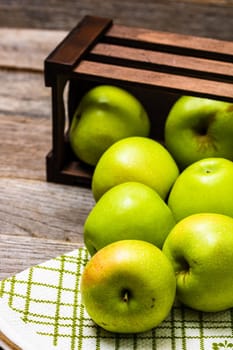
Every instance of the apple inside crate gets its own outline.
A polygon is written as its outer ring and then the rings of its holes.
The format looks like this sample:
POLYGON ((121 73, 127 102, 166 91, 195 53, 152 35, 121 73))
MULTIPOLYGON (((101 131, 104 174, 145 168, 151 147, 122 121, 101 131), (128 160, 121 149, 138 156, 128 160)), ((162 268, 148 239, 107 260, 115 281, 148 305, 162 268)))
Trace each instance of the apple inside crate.
POLYGON ((51 53, 45 60, 45 85, 51 88, 52 102, 52 148, 46 157, 47 181, 75 185, 90 186, 94 167, 87 165, 76 157, 71 148, 68 135, 73 116, 76 109, 85 93, 95 86, 108 84, 123 88, 133 94, 143 105, 149 116, 151 124, 150 137, 164 143, 164 125, 169 111, 179 96, 186 95, 204 97, 217 100, 233 102, 233 42, 223 41, 212 39, 188 36, 173 33, 159 32, 147 29, 130 27, 114 24, 112 20, 98 17, 86 16, 51 53))

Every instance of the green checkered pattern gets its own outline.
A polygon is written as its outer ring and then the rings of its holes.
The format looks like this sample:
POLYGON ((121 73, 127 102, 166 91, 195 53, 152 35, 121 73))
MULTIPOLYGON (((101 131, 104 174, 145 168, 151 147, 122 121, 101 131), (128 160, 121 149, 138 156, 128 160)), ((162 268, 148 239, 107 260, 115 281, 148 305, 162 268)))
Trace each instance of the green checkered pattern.
POLYGON ((68 350, 107 350, 116 349, 134 350, 138 349, 169 350, 219 350, 233 348, 233 309, 218 313, 205 313, 197 312, 176 304, 167 318, 157 328, 145 333, 134 335, 121 335, 107 332, 95 325, 89 317, 81 303, 81 296, 79 290, 80 278, 84 267, 88 259, 88 255, 85 247, 74 251, 31 268, 1 282, 0 287, 0 300, 5 301, 10 309, 20 316, 22 323, 26 324, 34 332, 47 339, 49 345, 47 349, 68 350))

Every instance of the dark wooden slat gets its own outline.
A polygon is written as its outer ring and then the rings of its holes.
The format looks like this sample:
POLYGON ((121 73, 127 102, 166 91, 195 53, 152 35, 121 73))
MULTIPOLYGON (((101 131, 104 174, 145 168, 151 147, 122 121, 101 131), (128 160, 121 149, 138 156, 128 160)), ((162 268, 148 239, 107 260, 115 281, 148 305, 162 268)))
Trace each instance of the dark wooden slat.
POLYGON ((166 70, 174 73, 178 71, 185 73, 187 70, 191 74, 213 77, 219 76, 227 78, 233 77, 233 64, 226 62, 179 55, 155 51, 139 49, 135 49, 130 47, 121 47, 123 46, 100 43, 95 46, 91 51, 89 57, 102 62, 112 62, 120 64, 125 60, 125 65, 144 66, 153 67, 160 70, 166 70))
POLYGON ((192 77, 188 77, 152 71, 107 64, 88 61, 83 60, 78 67, 76 67, 73 71, 83 77, 84 76, 88 79, 95 79, 99 81, 108 81, 120 83, 124 82, 126 84, 140 85, 144 87, 152 87, 162 89, 171 92, 201 96, 223 99, 224 100, 233 100, 233 93, 232 84, 226 83, 219 83, 219 82, 192 77))
POLYGON ((75 66, 85 53, 96 41, 103 32, 108 29, 112 22, 111 20, 104 18, 94 17, 90 16, 86 16, 66 37, 54 50, 45 60, 45 82, 47 86, 51 86, 54 80, 55 75, 59 70, 59 73, 64 72, 70 69, 75 66))
POLYGON ((91 182, 93 171, 93 169, 91 169, 86 166, 78 160, 71 160, 67 162, 62 169, 57 171, 56 167, 57 165, 56 159, 54 156, 54 152, 50 152, 47 156, 47 181, 62 184, 78 185, 84 187, 91 188, 91 182))
POLYGON ((186 53, 195 56, 197 55, 205 57, 221 58, 225 60, 233 61, 233 42, 199 37, 187 35, 149 30, 142 28, 136 28, 114 25, 109 30, 105 37, 111 42, 125 43, 132 46, 133 44, 142 45, 148 44, 148 46, 157 45, 161 49, 174 52, 182 52, 182 54, 186 53))

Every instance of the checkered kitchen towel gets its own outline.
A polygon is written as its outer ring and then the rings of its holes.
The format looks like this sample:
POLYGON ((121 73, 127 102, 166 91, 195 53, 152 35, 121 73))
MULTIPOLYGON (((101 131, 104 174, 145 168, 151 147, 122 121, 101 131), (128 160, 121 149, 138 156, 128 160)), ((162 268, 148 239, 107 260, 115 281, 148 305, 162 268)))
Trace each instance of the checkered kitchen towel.
POLYGON ((28 269, 0 283, 0 339, 5 337, 9 343, 17 344, 20 349, 27 350, 53 350, 109 350, 113 349, 138 350, 152 349, 157 350, 219 350, 233 348, 233 309, 218 313, 204 313, 192 311, 178 305, 174 306, 169 316, 157 328, 145 333, 134 335, 119 335, 105 331, 95 325, 89 317, 81 303, 81 298, 79 290, 80 278, 88 257, 85 247, 69 253, 28 269))

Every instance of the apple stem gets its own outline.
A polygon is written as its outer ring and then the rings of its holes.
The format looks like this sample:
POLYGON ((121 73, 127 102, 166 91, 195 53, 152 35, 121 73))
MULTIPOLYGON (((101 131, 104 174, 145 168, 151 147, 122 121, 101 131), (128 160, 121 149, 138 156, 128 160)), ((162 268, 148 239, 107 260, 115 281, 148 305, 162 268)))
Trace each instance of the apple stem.
POLYGON ((128 302, 128 296, 129 298, 127 290, 124 294, 123 299, 124 302, 128 302))
POLYGON ((122 294, 122 298, 123 302, 127 303, 129 300, 129 292, 126 288, 125 290, 123 290, 122 294))

